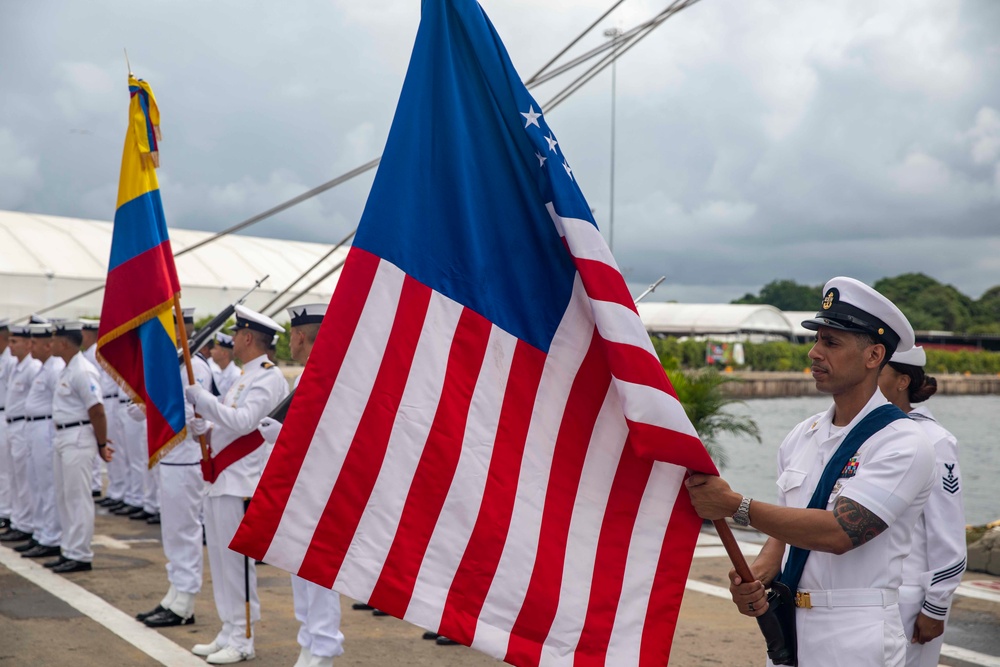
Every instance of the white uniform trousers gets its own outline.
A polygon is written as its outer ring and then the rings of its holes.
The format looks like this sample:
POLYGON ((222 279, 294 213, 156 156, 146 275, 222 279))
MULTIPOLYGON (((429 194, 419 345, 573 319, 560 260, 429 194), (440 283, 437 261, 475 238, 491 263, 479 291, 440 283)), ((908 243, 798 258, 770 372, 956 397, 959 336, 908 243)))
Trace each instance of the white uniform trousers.
MULTIPOLYGON (((161 538, 167 562, 166 566, 168 581, 178 592, 194 595, 200 592, 202 584, 203 562, 202 527, 199 520, 205 485, 199 465, 173 465, 162 462, 155 467, 160 470, 161 484, 161 538)), ((190 613, 178 615, 187 617, 190 613)))
POLYGON ((341 610, 339 594, 332 590, 318 585, 292 574, 291 578, 295 617, 301 624, 297 639, 299 645, 309 651, 313 656, 324 657, 336 657, 343 654, 343 643, 344 637, 340 630, 341 610))
POLYGON ((59 546, 61 538, 60 520, 56 503, 55 462, 53 439, 55 431, 51 419, 28 422, 24 429, 29 446, 35 484, 33 496, 34 540, 45 547, 59 546))
MULTIPOLYGON (((897 603, 886 606, 860 606, 796 608, 797 651, 798 667, 904 667, 906 644, 897 603)), ((768 667, 774 664, 767 660, 768 667)))
POLYGON ((144 492, 142 506, 145 511, 150 514, 156 514, 160 512, 161 494, 161 476, 159 466, 154 466, 154 468, 146 470, 144 474, 144 492))
POLYGON ((27 422, 21 421, 8 425, 8 433, 12 463, 11 525, 14 529, 31 534, 36 528, 33 515, 33 492, 36 487, 34 477, 34 471, 31 462, 30 445, 28 441, 25 427, 27 422))
POLYGON ((94 460, 92 467, 91 488, 93 492, 99 492, 103 489, 102 476, 102 465, 101 467, 102 460, 98 455, 94 460))
POLYGON ((108 427, 107 425, 108 438, 115 450, 112 461, 107 464, 108 484, 106 495, 110 498, 121 501, 125 499, 128 476, 128 451, 125 443, 122 425, 122 417, 128 418, 124 413, 124 407, 117 398, 106 399, 105 405, 108 427))
POLYGON ((85 426, 56 430, 54 443, 56 460, 55 473, 59 516, 62 527, 61 551, 65 558, 90 563, 94 557, 91 547, 94 530, 95 508, 91 498, 90 481, 93 457, 97 455, 97 442, 92 426, 85 426))
POLYGON ((7 434, 6 412, 0 412, 0 518, 10 519, 12 511, 12 498, 13 472, 9 440, 7 434))
POLYGON ((251 624, 260 620, 260 608, 256 581, 255 562, 229 549, 229 545, 244 515, 244 498, 233 496, 208 496, 205 501, 205 524, 207 547, 212 577, 213 591, 218 614, 223 625, 214 642, 221 646, 230 646, 242 652, 251 652, 253 648, 253 637, 246 638, 245 585, 245 570, 249 573, 251 612, 251 624))
POLYGON ((119 448, 127 451, 127 476, 124 500, 126 504, 140 508, 143 504, 145 480, 149 462, 145 421, 137 422, 127 415, 123 408, 123 429, 124 447, 119 448))
POLYGON ((937 667, 944 640, 943 634, 935 639, 925 644, 909 643, 913 636, 913 632, 916 619, 921 610, 925 595, 924 590, 918 586, 902 585, 900 589, 900 596, 899 609, 907 642, 906 653, 906 667, 937 667))

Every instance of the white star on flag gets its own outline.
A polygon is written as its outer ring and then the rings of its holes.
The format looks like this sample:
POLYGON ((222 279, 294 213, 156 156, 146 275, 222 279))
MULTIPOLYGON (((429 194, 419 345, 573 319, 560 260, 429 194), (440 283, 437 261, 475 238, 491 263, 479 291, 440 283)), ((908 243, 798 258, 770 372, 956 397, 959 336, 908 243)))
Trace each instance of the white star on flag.
POLYGON ((543 157, 540 153, 536 152, 535 154, 536 158, 538 158, 539 162, 539 166, 541 167, 545 164, 544 163, 548 158, 544 156, 543 157))
POLYGON ((529 113, 521 112, 521 114, 526 120, 525 129, 532 125, 540 128, 540 126, 537 119, 543 115, 539 112, 534 112, 533 105, 529 105, 529 113))
POLYGON ((572 174, 572 170, 570 167, 567 162, 564 161, 563 166, 566 172, 570 177, 572 180, 573 176, 572 174))
POLYGON ((557 153, 556 148, 558 142, 554 138, 551 133, 544 139, 548 142, 549 150, 557 153))

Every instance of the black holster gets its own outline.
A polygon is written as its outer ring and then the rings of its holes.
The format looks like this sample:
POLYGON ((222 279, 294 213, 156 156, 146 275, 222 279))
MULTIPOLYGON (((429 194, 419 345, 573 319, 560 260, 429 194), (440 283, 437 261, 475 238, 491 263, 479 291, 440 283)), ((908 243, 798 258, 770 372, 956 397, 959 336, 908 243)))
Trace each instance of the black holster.
POLYGON ((774 665, 788 665, 797 666, 796 646, 795 599, 790 589, 779 581, 773 581, 767 596, 768 610, 756 619, 766 641, 767 655, 774 665))

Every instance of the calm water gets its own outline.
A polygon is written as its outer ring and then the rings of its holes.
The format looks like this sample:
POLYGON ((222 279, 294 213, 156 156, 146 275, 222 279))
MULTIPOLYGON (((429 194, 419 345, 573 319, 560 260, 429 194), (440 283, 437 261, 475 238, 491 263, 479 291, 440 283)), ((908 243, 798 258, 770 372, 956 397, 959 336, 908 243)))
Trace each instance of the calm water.
MULTIPOLYGON (((980 525, 1000 518, 1000 396, 937 396, 926 402, 938 422, 958 438, 962 475, 962 489, 967 523, 980 525)), ((729 457, 728 467, 721 472, 734 489, 746 495, 773 503, 777 496, 775 482, 776 452, 785 435, 798 423, 816 413, 826 410, 832 402, 828 397, 801 397, 795 398, 749 400, 731 408, 734 413, 751 415, 757 422, 761 431, 763 443, 726 437, 719 439, 729 457)))

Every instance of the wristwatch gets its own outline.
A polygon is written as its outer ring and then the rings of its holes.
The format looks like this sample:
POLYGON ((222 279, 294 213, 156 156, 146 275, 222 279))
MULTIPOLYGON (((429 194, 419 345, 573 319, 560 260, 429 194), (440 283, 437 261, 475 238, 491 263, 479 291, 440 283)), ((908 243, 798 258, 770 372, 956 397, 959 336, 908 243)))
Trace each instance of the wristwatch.
POLYGON ((735 523, 745 527, 750 525, 750 521, 749 510, 752 499, 744 496, 742 499, 738 509, 732 517, 735 523))

